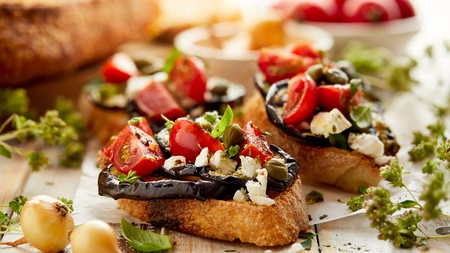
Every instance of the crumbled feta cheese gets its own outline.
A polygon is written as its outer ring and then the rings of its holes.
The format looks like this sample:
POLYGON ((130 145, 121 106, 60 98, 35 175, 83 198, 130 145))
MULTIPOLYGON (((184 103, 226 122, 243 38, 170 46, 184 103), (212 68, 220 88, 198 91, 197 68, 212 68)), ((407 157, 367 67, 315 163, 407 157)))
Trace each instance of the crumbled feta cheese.
POLYGON ((350 133, 348 137, 348 143, 351 149, 355 150, 365 155, 369 156, 373 158, 377 158, 383 156, 384 152, 384 144, 377 138, 379 137, 369 134, 364 134, 366 133, 360 134, 350 133))
POLYGON ((198 167, 203 166, 209 165, 208 164, 209 157, 208 156, 209 150, 206 146, 206 148, 203 148, 199 155, 196 158, 194 165, 198 167))
POLYGON ((154 81, 162 83, 166 82, 168 79, 168 74, 165 72, 158 72, 152 75, 152 76, 154 80, 154 81))
POLYGON ((109 97, 102 101, 102 102, 105 106, 112 107, 122 107, 122 108, 126 107, 126 106, 128 102, 127 98, 122 94, 117 94, 115 95, 111 95, 113 96, 109 97))
POLYGON ((384 155, 380 157, 376 157, 374 160, 375 164, 379 165, 383 165, 387 164, 392 160, 396 158, 393 156, 386 156, 384 155))
POLYGON ((248 201, 248 197, 244 188, 241 188, 241 189, 235 192, 233 199, 234 200, 238 202, 246 202, 248 201))
POLYGON ((137 94, 142 90, 152 83, 154 77, 150 76, 135 76, 130 78, 127 82, 126 90, 125 94, 128 99, 132 99, 136 98, 137 94))
POLYGON ((338 134, 351 127, 351 124, 339 110, 336 108, 329 112, 321 112, 314 116, 312 121, 310 125, 311 131, 314 134, 319 135, 323 135, 327 138, 331 134, 338 134))
POLYGON ((173 156, 169 158, 164 162, 163 169, 169 170, 173 168, 174 167, 181 166, 186 164, 186 158, 183 156, 173 156))
POLYGON ((286 253, 297 253, 305 251, 305 248, 300 244, 302 243, 294 243, 291 247, 286 253))
POLYGON ((257 175, 256 179, 259 181, 257 182, 251 180, 247 181, 246 186, 248 193, 248 195, 253 203, 260 205, 271 205, 276 204, 274 200, 269 198, 266 196, 267 182, 267 178, 268 174, 266 169, 262 168, 264 169, 259 169, 256 171, 257 175))
POLYGON ((210 159, 210 163, 211 167, 215 170, 220 170, 222 174, 226 175, 230 175, 235 172, 237 164, 237 162, 231 159, 226 155, 222 155, 223 151, 221 150, 217 150, 210 159))
POLYGON ((254 178, 256 175, 256 171, 259 169, 261 169, 261 165, 259 161, 258 160, 248 156, 240 156, 241 163, 241 167, 242 173, 246 176, 250 178, 254 178))
POLYGON ((252 202, 253 202, 258 205, 261 205, 270 206, 276 203, 275 202, 273 199, 272 199, 268 197, 264 196, 253 196, 252 202))

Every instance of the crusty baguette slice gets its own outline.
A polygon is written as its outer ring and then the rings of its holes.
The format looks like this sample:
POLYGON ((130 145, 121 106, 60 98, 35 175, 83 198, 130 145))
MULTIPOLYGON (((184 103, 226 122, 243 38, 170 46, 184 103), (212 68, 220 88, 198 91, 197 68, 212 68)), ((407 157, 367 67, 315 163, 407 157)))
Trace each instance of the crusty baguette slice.
POLYGON ((361 185, 371 186, 377 186, 381 179, 379 166, 375 164, 374 159, 366 156, 356 151, 352 151, 341 149, 334 147, 327 147, 313 146, 300 143, 284 133, 268 121, 264 101, 260 94, 253 94, 245 103, 245 109, 241 121, 246 122, 251 120, 263 130, 268 132, 272 135, 267 136, 268 141, 278 146, 293 156, 298 162, 301 168, 300 175, 304 181, 309 179, 336 186, 350 192, 358 192, 361 185))
POLYGON ((309 223, 301 180, 298 176, 294 184, 282 193, 276 193, 268 191, 268 195, 275 200, 275 204, 271 206, 260 206, 251 202, 241 203, 231 200, 226 201, 213 199, 208 199, 204 202, 190 199, 160 199, 141 201, 126 199, 118 199, 119 206, 128 213, 142 221, 150 223, 154 225, 163 226, 174 230, 204 237, 230 241, 238 240, 255 244, 259 246, 271 246, 288 244, 296 240, 300 232, 305 232, 309 227, 309 223))
POLYGON ((0 0, 0 85, 13 85, 30 81, 34 79, 72 71, 85 64, 100 60, 113 53, 118 46, 127 41, 143 37, 149 24, 155 21, 158 16, 158 6, 156 0, 6 0, 0 0))
POLYGON ((86 94, 82 93, 78 101, 77 107, 81 113, 83 121, 85 122, 86 126, 93 135, 96 136, 101 144, 105 144, 109 141, 111 137, 119 133, 127 124, 130 117, 128 113, 125 109, 121 110, 117 109, 117 110, 102 108, 93 103, 87 98, 86 94))

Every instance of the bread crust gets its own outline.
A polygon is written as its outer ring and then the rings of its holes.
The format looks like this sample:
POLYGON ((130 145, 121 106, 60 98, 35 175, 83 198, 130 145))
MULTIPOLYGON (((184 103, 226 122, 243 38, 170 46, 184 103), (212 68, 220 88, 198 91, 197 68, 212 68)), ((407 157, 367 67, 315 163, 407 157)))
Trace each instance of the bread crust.
POLYGON ((376 186, 381 181, 380 170, 373 158, 364 155, 356 151, 351 151, 334 147, 324 147, 308 145, 296 141, 269 122, 266 112, 264 101, 260 94, 253 94, 245 104, 245 109, 242 119, 243 122, 252 121, 263 130, 268 132, 272 135, 267 136, 268 141, 278 146, 293 156, 298 162, 301 168, 300 173, 303 180, 314 180, 323 183, 336 186, 345 190, 345 191, 358 193, 360 186, 364 185, 368 186, 376 186))
POLYGON ((152 224, 195 235, 228 241, 238 240, 255 244, 259 246, 271 246, 288 244, 296 240, 300 232, 305 232, 309 227, 309 223, 304 195, 300 177, 285 191, 281 193, 276 193, 268 191, 268 195, 275 200, 275 204, 271 206, 260 206, 251 202, 241 203, 231 200, 226 201, 213 199, 208 199, 204 202, 190 199, 161 199, 142 201, 123 199, 118 200, 119 206, 125 211, 138 219, 152 224))
POLYGON ((36 78, 72 71, 85 64, 103 59, 112 53, 121 44, 129 40, 141 37, 148 26, 157 16, 157 5, 155 0, 101 0, 29 1, 0 1, 0 86, 14 85, 26 82, 36 78))

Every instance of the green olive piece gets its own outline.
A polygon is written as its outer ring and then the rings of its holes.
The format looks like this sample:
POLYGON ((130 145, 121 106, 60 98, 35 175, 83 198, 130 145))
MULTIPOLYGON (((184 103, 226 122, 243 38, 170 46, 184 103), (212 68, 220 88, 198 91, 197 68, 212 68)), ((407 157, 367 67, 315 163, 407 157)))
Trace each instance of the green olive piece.
POLYGON ((318 85, 322 81, 324 74, 323 72, 324 66, 323 64, 315 64, 307 69, 307 73, 318 85))
POLYGON ((227 94, 229 86, 229 82, 227 80, 221 79, 216 79, 211 86, 210 90, 213 95, 222 96, 228 95, 227 94))
POLYGON ((345 73, 346 73, 349 79, 349 80, 357 78, 361 78, 360 74, 358 73, 352 63, 346 60, 341 60, 337 62, 336 61, 335 67, 341 70, 345 73))
POLYGON ((341 70, 337 68, 331 68, 327 70, 325 74, 325 81, 329 84, 347 84, 349 80, 347 74, 341 70))
POLYGON ((266 162, 264 167, 265 167, 268 172, 268 176, 274 179, 282 181, 287 179, 288 177, 288 169, 286 163, 283 159, 277 158, 272 158, 272 159, 266 162))
POLYGON ((232 124, 226 128, 223 134, 222 140, 224 145, 224 148, 227 149, 235 145, 237 145, 241 144, 244 140, 244 132, 240 126, 236 124, 232 124))

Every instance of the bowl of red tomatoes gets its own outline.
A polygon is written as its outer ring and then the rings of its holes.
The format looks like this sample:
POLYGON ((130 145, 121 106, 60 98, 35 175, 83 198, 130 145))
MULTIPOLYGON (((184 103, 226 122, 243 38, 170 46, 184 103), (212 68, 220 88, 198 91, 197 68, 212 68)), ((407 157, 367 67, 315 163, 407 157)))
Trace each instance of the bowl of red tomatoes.
POLYGON ((420 24, 419 19, 413 4, 408 0, 296 0, 283 0, 274 5, 274 8, 282 12, 286 17, 294 22, 289 26, 290 32, 294 32, 303 24, 307 24, 322 28, 330 33, 333 37, 335 41, 335 45, 332 52, 337 55, 343 50, 350 41, 358 41, 370 46, 387 48, 395 54, 401 54, 408 43, 411 39, 420 29, 420 24))
POLYGON ((233 22, 227 23, 219 23, 209 27, 198 27, 187 30, 179 34, 174 41, 175 46, 184 54, 197 56, 203 60, 206 64, 208 74, 222 77, 235 82, 243 84, 247 91, 247 96, 253 94, 255 90, 252 79, 259 69, 256 63, 259 53, 259 49, 263 47, 285 47, 288 45, 300 42, 311 43, 314 47, 324 51, 329 51, 332 47, 334 42, 332 36, 324 30, 310 25, 300 25, 295 33, 288 33, 285 23, 273 20, 258 23, 259 26, 251 31, 242 23, 233 22))

